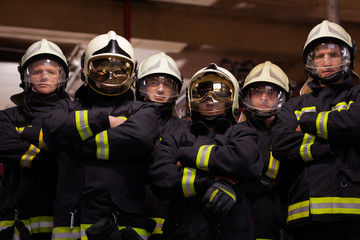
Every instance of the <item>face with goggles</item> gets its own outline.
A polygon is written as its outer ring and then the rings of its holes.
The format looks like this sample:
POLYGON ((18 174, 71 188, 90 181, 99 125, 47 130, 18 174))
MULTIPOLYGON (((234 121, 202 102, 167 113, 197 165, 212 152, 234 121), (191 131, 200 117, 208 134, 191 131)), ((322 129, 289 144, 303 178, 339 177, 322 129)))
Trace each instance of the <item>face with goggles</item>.
POLYGON ((199 78, 192 83, 191 87, 190 106, 193 111, 198 111, 201 115, 208 116, 215 116, 219 115, 224 114, 227 109, 232 107, 233 99, 234 95, 233 94, 234 88, 231 82, 226 79, 219 76, 215 74, 208 74, 199 78))
POLYGON ((249 111, 253 112, 257 115, 261 116, 265 116, 275 114, 281 107, 286 100, 286 95, 284 91, 279 90, 279 88, 272 84, 268 83, 253 83, 250 87, 246 92, 244 98, 244 104, 249 111))
POLYGON ((350 57, 350 53, 347 47, 330 42, 322 43, 317 45, 308 53, 306 67, 310 73, 317 76, 321 78, 328 78, 341 71, 346 71, 346 70, 351 62, 350 57))
POLYGON ((162 103, 170 102, 178 96, 178 84, 169 76, 162 74, 155 74, 148 77, 147 77, 140 81, 140 87, 139 89, 142 94, 148 99, 153 102, 162 103))
POLYGON ((131 76, 133 67, 132 63, 125 59, 117 57, 101 57, 89 60, 89 68, 88 78, 93 81, 96 87, 100 90, 106 93, 122 93, 129 89, 131 85, 132 80, 131 76))
POLYGON ((25 68, 24 75, 24 83, 31 87, 33 91, 44 95, 49 94, 55 91, 59 87, 66 83, 66 75, 62 65, 55 61, 50 59, 41 59, 43 60, 38 60, 30 64, 25 68))

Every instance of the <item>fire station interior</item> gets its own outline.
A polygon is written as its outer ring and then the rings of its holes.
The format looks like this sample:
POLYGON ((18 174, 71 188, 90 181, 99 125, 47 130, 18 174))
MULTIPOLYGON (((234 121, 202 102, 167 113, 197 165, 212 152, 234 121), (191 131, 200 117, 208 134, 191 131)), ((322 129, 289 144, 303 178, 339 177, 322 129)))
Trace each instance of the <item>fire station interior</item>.
MULTIPOLYGON (((70 63, 71 71, 67 89, 71 96, 82 83, 80 76, 81 69, 80 58, 88 42, 94 37, 112 30, 128 39, 134 47, 138 62, 158 51, 163 51, 176 60, 185 81, 182 91, 184 93, 187 82, 197 70, 212 63, 228 68, 241 81, 253 66, 268 60, 280 66, 287 74, 294 88, 293 95, 297 95, 306 78, 301 55, 301 49, 310 30, 323 20, 334 18, 345 28, 355 41, 360 42, 360 5, 357 0, 210 0, 65 0, 59 1, 25 0, 1 1, 0 28, 0 110, 14 105, 9 99, 11 95, 21 92, 19 75, 17 71, 18 62, 30 44, 44 37, 60 46, 70 63)), ((179 99, 179 105, 185 104, 184 94, 179 99)), ((359 72, 359 66, 355 63, 355 71, 359 72)), ((356 52, 355 59, 360 55, 356 52)))

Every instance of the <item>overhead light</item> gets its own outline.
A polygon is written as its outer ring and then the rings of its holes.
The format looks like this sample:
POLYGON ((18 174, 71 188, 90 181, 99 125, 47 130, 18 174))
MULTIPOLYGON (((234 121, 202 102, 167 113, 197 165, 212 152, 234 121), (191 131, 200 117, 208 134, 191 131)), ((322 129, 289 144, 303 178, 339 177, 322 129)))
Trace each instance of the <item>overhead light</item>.
POLYGON ((187 4, 191 5, 206 6, 211 6, 219 0, 195 0, 197 1, 191 0, 151 0, 149 1, 166 2, 174 3, 187 4))
POLYGON ((252 9, 256 7, 256 4, 252 3, 245 2, 241 2, 235 5, 236 10, 237 9, 252 9))

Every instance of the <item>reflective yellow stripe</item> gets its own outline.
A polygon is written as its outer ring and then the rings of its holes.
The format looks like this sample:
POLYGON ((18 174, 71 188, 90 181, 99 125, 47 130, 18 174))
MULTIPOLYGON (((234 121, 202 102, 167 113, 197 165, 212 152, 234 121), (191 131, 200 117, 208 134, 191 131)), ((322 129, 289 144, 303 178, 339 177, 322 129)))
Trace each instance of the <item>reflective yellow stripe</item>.
POLYGON ((182 186, 183 192, 185 197, 191 197, 196 195, 194 184, 195 180, 196 173, 196 169, 192 168, 184 167, 183 174, 182 182, 182 186))
POLYGON ((108 160, 109 158, 109 145, 107 131, 106 129, 105 131, 101 132, 95 136, 96 145, 97 147, 97 151, 96 156, 97 154, 97 159, 108 160))
POLYGON ((215 145, 204 145, 199 148, 199 149, 196 160, 196 164, 197 168, 202 170, 209 171, 208 166, 210 155, 210 153, 212 149, 215 145))
POLYGON ((327 126, 328 116, 330 112, 330 111, 326 112, 322 112, 318 114, 316 121, 317 136, 318 136, 327 140, 328 139, 328 135, 327 126))
POLYGON ((70 227, 56 227, 53 229, 52 240, 68 240, 73 239, 75 240, 81 238, 80 229, 80 227, 74 227, 71 232, 71 230, 70 227))
POLYGON ((75 114, 76 127, 80 136, 82 140, 85 140, 93 136, 93 134, 89 126, 88 119, 88 111, 86 110, 82 110, 84 111, 76 111, 75 114))
POLYGON ((20 134, 24 131, 25 127, 15 127, 16 131, 20 134))
MULTIPOLYGON (((70 227, 56 227, 53 229, 52 240, 75 240, 79 239, 84 240, 88 240, 88 239, 85 232, 92 224, 81 224, 81 226, 79 227, 74 227, 71 232, 70 227)), ((133 228, 140 236, 143 240, 147 240, 150 235, 145 229, 137 228, 133 228)), ((119 231, 120 230, 126 227, 124 226, 118 226, 119 231)))
POLYGON ((30 168, 31 166, 32 161, 35 156, 40 152, 40 149, 36 147, 37 146, 31 144, 29 148, 21 158, 20 165, 22 167, 26 167, 30 168))
POLYGON ((4 221, 0 221, 0 231, 5 229, 14 225, 14 220, 2 220, 4 221))
POLYGON ((161 218, 150 218, 153 219, 156 223, 156 225, 152 233, 153 234, 163 234, 162 228, 163 226, 163 222, 164 224, 165 219, 161 218))
POLYGON ((28 220, 22 220, 26 226, 32 234, 37 233, 44 233, 48 232, 50 233, 52 232, 53 224, 53 217, 51 216, 41 216, 37 217, 31 218, 28 220))
POLYGON ((270 152, 270 156, 268 168, 265 174, 268 177, 272 179, 275 179, 278 173, 280 162, 280 161, 274 158, 271 151, 270 152))
POLYGON ((294 111, 294 113, 298 121, 300 120, 302 114, 308 112, 316 112, 316 107, 314 106, 310 107, 307 107, 303 108, 300 110, 298 110, 294 111))
POLYGON ((226 193, 235 201, 236 201, 236 196, 230 192, 228 191, 224 188, 219 188, 226 193))
POLYGON ((308 217, 311 212, 312 215, 333 214, 353 214, 360 215, 360 198, 344 197, 315 197, 302 202, 290 205, 288 209, 288 215, 287 222, 302 218, 308 217))
POLYGON ((304 218, 309 216, 309 200, 307 200, 302 202, 290 205, 288 208, 288 213, 287 222, 289 222, 297 219, 304 218))
POLYGON ((303 160, 307 162, 313 160, 313 158, 311 152, 311 146, 314 142, 316 137, 310 134, 305 133, 304 136, 302 143, 300 147, 300 154, 303 160))
POLYGON ((349 101, 348 105, 346 102, 341 102, 337 104, 333 107, 332 108, 333 112, 335 110, 339 111, 344 110, 348 110, 353 102, 354 101, 349 101))
POLYGON ((127 119, 127 117, 123 116, 119 116, 116 118, 118 118, 122 119, 126 121, 127 119))

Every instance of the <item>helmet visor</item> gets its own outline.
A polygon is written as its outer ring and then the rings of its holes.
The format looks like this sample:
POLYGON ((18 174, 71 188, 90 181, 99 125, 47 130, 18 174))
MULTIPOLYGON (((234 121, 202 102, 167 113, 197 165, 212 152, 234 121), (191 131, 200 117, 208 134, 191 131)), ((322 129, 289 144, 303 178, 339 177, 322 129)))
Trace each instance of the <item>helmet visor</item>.
POLYGON ((106 57, 102 56, 98 58, 94 58, 89 61, 89 71, 88 76, 95 84, 97 88, 102 89, 106 91, 112 92, 114 91, 119 92, 123 92, 129 89, 132 83, 132 74, 133 66, 132 62, 122 58, 118 57, 106 57))
POLYGON ((306 67, 308 71, 311 75, 317 76, 321 78, 326 78, 331 76, 339 72, 347 72, 349 67, 351 63, 351 55, 348 48, 345 45, 328 42, 329 43, 322 43, 317 45, 313 48, 309 50, 306 60, 306 67))
POLYGON ((286 100, 286 96, 285 91, 281 90, 273 85, 266 83, 261 83, 251 86, 246 92, 244 98, 244 104, 247 110, 254 113, 259 116, 267 116, 272 115, 278 112, 286 100))
POLYGON ((56 61, 51 59, 42 59, 33 62, 28 65, 24 70, 24 80, 25 84, 32 87, 35 91, 42 89, 47 89, 52 91, 61 86, 65 84, 67 80, 66 78, 66 74, 64 70, 63 66, 56 61))
POLYGON ((234 87, 230 81, 215 74, 207 74, 197 79, 191 84, 190 95, 190 106, 192 110, 197 111, 204 115, 209 115, 220 114, 224 113, 226 109, 231 108, 232 106, 234 95, 234 87))
POLYGON ((160 74, 155 74, 140 80, 139 92, 140 91, 143 96, 151 101, 161 103, 169 102, 173 101, 177 98, 178 94, 178 85, 174 79, 166 75, 160 74))

